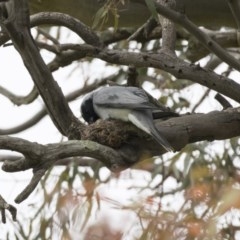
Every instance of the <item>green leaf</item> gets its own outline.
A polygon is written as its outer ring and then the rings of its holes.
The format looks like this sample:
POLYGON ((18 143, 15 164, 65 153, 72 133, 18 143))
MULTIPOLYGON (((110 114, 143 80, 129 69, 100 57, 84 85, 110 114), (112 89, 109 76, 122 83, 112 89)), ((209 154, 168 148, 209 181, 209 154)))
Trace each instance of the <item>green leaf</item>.
POLYGON ((114 31, 116 31, 118 27, 119 23, 119 17, 116 7, 113 12, 114 20, 114 31))
POLYGON ((158 20, 158 15, 154 2, 154 0, 145 0, 146 4, 152 15, 156 20, 157 22, 158 20))
POLYGON ((105 7, 105 5, 99 9, 96 13, 94 17, 93 23, 92 26, 93 29, 97 28, 100 24, 101 25, 100 23, 104 21, 104 19, 108 13, 108 8, 105 7))

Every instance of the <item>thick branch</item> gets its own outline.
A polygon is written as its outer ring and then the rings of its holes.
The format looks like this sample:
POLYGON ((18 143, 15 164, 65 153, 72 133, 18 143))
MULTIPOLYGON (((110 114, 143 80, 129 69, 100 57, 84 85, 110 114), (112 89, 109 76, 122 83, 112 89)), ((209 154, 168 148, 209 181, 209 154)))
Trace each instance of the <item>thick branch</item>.
POLYGON ((83 141, 73 140, 61 143, 52 144, 44 145, 33 143, 23 139, 6 136, 0 136, 0 149, 11 150, 19 152, 25 156, 15 161, 6 161, 2 167, 6 171, 12 172, 17 171, 23 171, 32 168, 48 168, 52 166, 57 160, 64 158, 75 156, 86 156, 96 158, 101 161, 107 166, 113 170, 119 163, 119 167, 125 165, 120 155, 109 147, 105 146, 89 141, 83 141))
MULTIPOLYGON (((232 138, 240 135, 240 108, 228 109, 221 112, 217 111, 214 111, 207 114, 196 114, 186 115, 179 117, 175 117, 165 121, 159 120, 155 120, 155 123, 159 131, 169 142, 175 150, 180 150, 188 144, 199 141, 207 140, 212 141, 232 138)), ((147 135, 135 128, 131 125, 120 121, 101 121, 89 126, 89 133, 87 138, 101 143, 107 145, 117 148, 118 152, 125 156, 130 165, 135 163, 148 157, 165 154, 165 150, 161 147, 152 139, 147 135)))
MULTIPOLYGON (((231 108, 220 112, 218 111, 214 111, 207 114, 193 114, 171 119, 162 123, 171 126, 167 131, 169 131, 166 135, 170 134, 172 138, 167 138, 175 149, 181 149, 185 144, 205 140, 213 141, 214 140, 221 140, 239 136, 240 134, 240 108, 233 109, 231 108)), ((157 121, 157 125, 160 130, 161 123, 157 121)))
POLYGON ((51 73, 41 57, 39 52, 30 33, 29 28, 29 19, 28 10, 27 6, 26 1, 22 0, 18 1, 11 0, 5 4, 8 11, 7 19, 3 22, 3 26, 7 31, 13 42, 15 47, 18 51, 22 58, 25 65, 28 70, 42 97, 45 103, 51 117, 54 123, 61 133, 66 136, 71 136, 71 128, 74 124, 78 125, 79 121, 75 118, 66 101, 61 90, 58 85, 53 78, 51 73))
MULTIPOLYGON (((81 22, 80 20, 76 19, 69 15, 57 12, 41 12, 30 16, 30 28, 42 25, 46 25, 63 26, 68 28, 74 32, 82 38, 85 42, 94 46, 100 46, 102 45, 101 41, 95 32, 91 30, 91 28, 81 22)), ((9 36, 6 34, 2 33, 0 40, 0 46, 2 45, 9 40, 9 36)))
POLYGON ((117 172, 129 166, 129 165, 125 163, 124 159, 121 154, 114 150, 106 146, 101 145, 90 141, 70 141, 57 144, 53 144, 43 145, 35 143, 30 142, 19 138, 15 138, 6 136, 0 136, 0 149, 13 150, 21 153, 25 156, 14 160, 6 160, 3 165, 2 168, 4 171, 11 172, 23 171, 32 168, 34 173, 32 178, 30 182, 26 188, 19 194, 15 200, 16 203, 19 203, 26 199, 30 194, 36 187, 41 178, 50 167, 56 163, 59 159, 63 159, 68 157, 77 156, 86 156, 95 158, 103 162, 105 166, 109 167, 113 171, 117 172))
MULTIPOLYGON (((114 165, 119 165, 119 168, 126 166, 125 160, 122 156, 126 155, 125 149, 127 140, 130 150, 132 142, 135 144, 134 148, 130 151, 127 157, 132 163, 140 160, 142 158, 136 159, 137 152, 148 151, 149 156, 159 155, 165 152, 162 148, 147 135, 129 124, 119 121, 102 121, 94 123, 88 127, 85 134, 86 139, 90 139, 95 138, 95 141, 110 145, 113 139, 118 146, 115 150, 108 147, 88 141, 77 141, 77 140, 60 143, 44 145, 30 142, 22 139, 5 136, 0 136, 0 149, 11 150, 19 152, 23 154, 25 158, 18 159, 17 161, 7 161, 2 167, 7 171, 16 171, 25 170, 30 168, 49 167, 53 165, 57 160, 74 156, 86 156, 96 158, 101 161, 110 168, 114 165), (133 157, 130 153, 134 154, 133 157)), ((155 120, 156 125, 161 133, 168 139, 170 143, 175 149, 179 150, 189 143, 206 140, 218 140, 232 138, 240 135, 240 108, 232 109, 232 108, 220 112, 216 111, 205 114, 194 114, 177 117, 165 121, 159 120, 155 120)))
POLYGON ((66 14, 55 12, 43 12, 31 16, 30 21, 31 19, 30 24, 32 28, 34 26, 45 25, 64 26, 68 28, 80 36, 85 42, 94 46, 101 46, 102 44, 99 38, 95 32, 89 27, 81 22, 80 20, 73 18, 73 17, 66 14))
MULTIPOLYGON (((171 54, 175 54, 175 49, 176 31, 175 24, 170 20, 160 15, 159 16, 160 21, 162 28, 162 50, 171 54)), ((162 0, 157 0, 158 3, 168 8, 173 9, 177 6, 176 5, 175 0, 168 1, 162 0)))
POLYGON ((177 78, 182 79, 188 79, 192 81, 200 84, 216 91, 240 103, 240 85, 234 81, 229 78, 219 75, 210 70, 201 68, 200 66, 188 63, 174 56, 171 56, 162 52, 156 54, 140 53, 128 52, 120 50, 114 50, 102 49, 98 48, 88 45, 74 45, 74 51, 69 51, 57 56, 49 66, 50 68, 55 70, 60 67, 68 65, 71 62, 87 56, 101 59, 107 62, 116 64, 125 65, 133 65, 136 67, 152 67, 156 68, 161 69, 172 74, 177 78))
MULTIPOLYGON (((77 141, 77 140, 54 144, 43 145, 27 141, 22 139, 5 136, 0 136, 0 149, 11 150, 19 152, 23 154, 25 158, 20 159, 12 162, 6 161, 3 167, 6 171, 16 171, 25 170, 31 168, 48 167, 53 165, 55 161, 68 157, 77 156, 86 156, 96 158, 103 162, 107 166, 111 168, 114 164, 124 168, 125 160, 122 156, 126 155, 125 151, 126 147, 125 142, 129 142, 128 151, 134 142, 135 146, 130 152, 135 156, 129 155, 127 156, 132 163, 140 160, 135 157, 139 156, 138 151, 148 151, 151 156, 163 154, 165 151, 147 135, 143 133, 129 124, 123 122, 109 121, 101 121, 86 127, 85 139, 91 139, 95 138, 96 141, 111 145, 111 138, 116 142, 113 145, 117 143, 118 147, 115 151, 107 147, 88 141, 77 141)), ((226 139, 240 135, 240 111, 238 107, 235 109, 228 109, 221 112, 216 111, 205 114, 198 114, 186 115, 170 119, 166 121, 159 120, 155 120, 156 125, 165 138, 166 137, 174 148, 179 150, 189 143, 206 140, 217 140, 226 139)))
MULTIPOLYGON (((129 124, 119 121, 101 121, 89 126, 88 134, 92 132, 94 136, 89 135, 89 139, 93 138, 99 142, 103 142, 110 145, 113 141, 118 144, 118 149, 113 149, 91 141, 69 141, 60 143, 43 145, 27 141, 22 139, 5 136, 0 136, 0 149, 11 150, 22 153, 24 157, 14 160, 6 160, 2 166, 3 170, 10 172, 22 171, 32 168, 34 173, 32 180, 20 195, 15 199, 18 203, 24 200, 35 188, 47 169, 48 169, 61 159, 76 156, 86 156, 98 159, 113 171, 119 171, 129 167, 137 162, 153 156, 165 153, 165 150, 161 147, 152 139, 147 135, 129 124)), ((239 109, 230 109, 220 112, 217 111, 206 114, 195 114, 178 117, 165 121, 156 121, 156 125, 160 133, 168 140, 175 150, 181 150, 186 144, 204 140, 218 140, 232 138, 240 135, 240 110, 239 109)))

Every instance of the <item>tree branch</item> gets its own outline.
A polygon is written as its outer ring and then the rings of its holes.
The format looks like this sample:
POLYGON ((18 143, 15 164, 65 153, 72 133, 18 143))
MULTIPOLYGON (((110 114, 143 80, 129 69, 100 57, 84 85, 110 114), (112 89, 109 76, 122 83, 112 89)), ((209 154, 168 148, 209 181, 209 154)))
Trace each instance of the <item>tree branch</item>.
MULTIPOLYGON (((55 12, 41 12, 30 16, 30 22, 29 27, 35 27, 41 25, 48 25, 63 26, 68 28, 74 32, 85 41, 85 42, 94 46, 102 46, 102 43, 100 39, 94 31, 89 27, 83 23, 79 20, 74 18, 73 17, 63 13, 55 12)), ((2 35, 0 39, 0 46, 2 45, 9 40, 9 36, 6 34, 2 33, 2 35)))
POLYGON ((74 32, 79 36, 87 43, 91 45, 100 47, 102 45, 101 41, 95 32, 89 27, 83 23, 79 20, 74 18, 73 17, 66 14, 55 12, 41 12, 43 13, 38 13, 31 16, 30 19, 30 26, 32 27, 42 25, 48 25, 63 26, 68 28, 74 32))
POLYGON ((216 100, 222 105, 223 109, 232 108, 232 105, 226 100, 228 99, 225 99, 222 95, 218 94, 216 94, 215 97, 216 100))
MULTIPOLYGON (((238 35, 235 29, 231 29, 223 32, 224 31, 214 31, 206 29, 201 29, 201 30, 215 41, 224 48, 230 48, 239 47, 238 40, 238 35)), ((204 47, 201 42, 200 42, 196 39, 188 39, 189 42, 186 53, 186 56, 190 61, 194 62, 204 57, 208 54, 209 54, 209 50, 204 47)))
POLYGON ((233 15, 235 19, 236 24, 239 31, 240 31, 240 4, 238 0, 225 0, 227 1, 233 15))
MULTIPOLYGON (((108 144, 117 144, 115 149, 88 140, 82 141, 75 140, 59 143, 43 145, 31 142, 18 138, 4 136, 0 136, 0 149, 11 150, 21 153, 23 157, 13 160, 6 160, 1 168, 5 171, 10 172, 22 171, 33 168, 34 175, 28 187, 17 197, 16 201, 21 202, 32 192, 41 178, 47 170, 60 160, 70 157, 79 156, 85 156, 97 159, 113 171, 117 172, 127 168, 140 161, 153 156, 164 154, 165 150, 146 134, 132 125, 119 121, 101 121, 88 126, 85 135, 89 139, 93 139, 101 143, 108 144)), ((156 120, 155 123, 160 133, 168 140, 175 150, 180 150, 187 144, 199 141, 207 140, 212 141, 232 138, 240 135, 240 108, 228 109, 221 112, 216 111, 205 114, 195 114, 172 118, 166 121, 156 120)))
MULTIPOLYGON (((69 137, 73 134, 74 125, 79 125, 80 123, 77 118, 75 118, 66 101, 60 88, 55 81, 51 73, 42 58, 37 47, 36 46, 30 32, 29 27, 30 26, 29 21, 28 7, 26 1, 22 0, 17 1, 11 0, 5 4, 8 14, 1 17, 6 19, 2 22, 2 26, 8 33, 11 38, 15 47, 18 51, 21 56, 26 67, 27 68, 43 99, 49 112, 51 118, 56 126, 62 134, 69 137)), ((81 136, 77 136, 78 138, 81 136)))
POLYGON ((47 170, 48 169, 41 168, 40 169, 34 170, 34 173, 32 178, 30 182, 20 194, 15 198, 15 202, 17 203, 21 203, 23 201, 34 191, 41 179, 44 175, 47 170))
POLYGON ((1 195, 0 196, 0 209, 1 213, 2 221, 5 225, 6 221, 6 216, 5 211, 8 210, 11 214, 14 222, 15 221, 16 221, 17 210, 16 209, 13 205, 9 204, 5 201, 1 195))
MULTIPOLYGON (((27 120, 23 123, 11 128, 5 129, 1 129, 0 127, 0 135, 9 135, 18 133, 27 129, 33 126, 37 123, 44 117, 48 114, 48 113, 45 107, 44 107, 40 110, 33 116, 28 120, 27 120)), ((71 93, 66 96, 65 97, 68 102, 70 102, 74 100, 80 96, 85 94, 105 84, 106 84, 107 81, 113 79, 117 76, 116 74, 112 74, 106 78, 101 79, 98 83, 94 83, 87 85, 80 89, 77 89, 71 93)))
POLYGON ((240 71, 240 64, 238 60, 237 60, 233 57, 224 49, 210 37, 202 32, 198 27, 197 25, 196 25, 188 19, 186 15, 177 12, 173 10, 167 8, 156 2, 156 8, 159 14, 163 15, 163 16, 168 18, 174 22, 181 25, 182 26, 188 31, 196 37, 207 49, 215 54, 226 63, 237 70, 240 71))
POLYGON ((6 136, 0 136, 0 149, 13 150, 22 153, 24 156, 15 160, 5 160, 2 166, 2 170, 9 172, 15 172, 27 170, 32 168, 34 173, 32 179, 26 188, 19 194, 15 200, 16 203, 19 203, 27 198, 37 185, 41 178, 49 168, 53 166, 59 159, 63 159, 68 157, 79 156, 86 156, 90 157, 95 158, 102 162, 113 171, 117 172, 129 166, 121 155, 116 151, 106 146, 101 145, 90 141, 70 141, 61 143, 44 145, 39 144, 30 142, 19 138, 10 137, 6 136))
POLYGON ((23 139, 6 136, 0 136, 0 149, 11 150, 16 151, 23 154, 24 157, 19 158, 15 161, 11 160, 10 161, 6 160, 1 168, 5 171, 10 172, 24 171, 32 168, 36 170, 41 169, 47 169, 51 167, 54 163, 60 159, 69 157, 78 156, 86 156, 96 158, 104 163, 108 167, 112 170, 119 171, 122 167, 126 166, 120 155, 114 150, 106 146, 103 146, 97 143, 85 140, 83 141, 73 140, 61 143, 43 145, 35 143, 33 143, 23 139))
MULTIPOLYGON (((176 55, 175 54, 175 47, 176 33, 176 29, 175 25, 172 21, 167 18, 163 17, 164 16, 159 15, 159 19, 162 27, 162 48, 161 50, 166 52, 167 53, 176 55)), ((176 6, 175 0, 166 1, 164 0, 157 0, 157 3, 162 5, 166 7, 167 8, 174 9, 176 6)))
POLYGON ((47 111, 46 108, 42 108, 44 109, 39 110, 35 115, 28 120, 24 121, 23 123, 13 127, 5 129, 0 129, 0 135, 9 135, 18 133, 27 129, 33 126, 40 121, 43 117, 47 115, 47 111))
MULTIPOLYGON (((130 52, 119 50, 113 50, 97 48, 92 46, 82 44, 84 45, 75 45, 72 51, 68 48, 68 52, 63 52, 59 55, 50 63, 49 62, 49 67, 55 69, 65 66, 69 64, 73 61, 78 60, 84 57, 92 57, 101 59, 109 63, 124 65, 133 65, 136 67, 152 67, 163 70, 172 74, 177 78, 182 79, 187 79, 200 84, 216 91, 240 103, 240 85, 234 81, 229 78, 219 75, 208 69, 201 68, 200 66, 188 63, 174 56, 171 56, 162 52, 156 53, 138 53, 130 52)), ((64 43, 60 48, 66 49, 64 43)))
POLYGON ((38 92, 36 87, 34 86, 30 93, 28 95, 24 96, 18 96, 12 93, 6 89, 0 86, 0 94, 1 94, 10 100, 12 103, 17 105, 18 106, 25 104, 28 104, 34 101, 38 96, 38 92))
POLYGON ((206 98, 209 94, 210 93, 210 89, 207 89, 202 96, 194 106, 192 109, 193 114, 196 110, 206 98))

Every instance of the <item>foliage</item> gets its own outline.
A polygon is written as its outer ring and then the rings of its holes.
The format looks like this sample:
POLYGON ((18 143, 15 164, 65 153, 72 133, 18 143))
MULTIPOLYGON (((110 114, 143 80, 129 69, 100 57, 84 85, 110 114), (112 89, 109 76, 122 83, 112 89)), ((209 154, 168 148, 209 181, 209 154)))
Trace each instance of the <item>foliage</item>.
POLYGON ((95 28, 99 27, 101 30, 103 26, 108 20, 109 13, 110 15, 111 13, 114 18, 114 28, 117 29, 118 25, 118 20, 119 16, 117 12, 117 8, 119 4, 125 5, 124 4, 124 0, 115 1, 109 0, 100 8, 99 9, 94 17, 93 26, 91 27, 95 28))

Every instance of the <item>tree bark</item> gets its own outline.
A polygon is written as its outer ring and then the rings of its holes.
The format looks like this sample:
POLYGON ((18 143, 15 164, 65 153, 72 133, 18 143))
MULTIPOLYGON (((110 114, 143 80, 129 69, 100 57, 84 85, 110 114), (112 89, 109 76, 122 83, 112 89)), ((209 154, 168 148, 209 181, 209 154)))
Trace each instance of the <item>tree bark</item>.
MULTIPOLYGON (((75 156, 86 156, 99 159, 105 165, 111 169, 117 171, 127 168, 136 163, 149 157, 165 154, 166 150, 162 147, 147 134, 138 129, 131 124, 120 121, 106 121, 100 120, 95 123, 86 127, 84 137, 97 142, 83 141, 76 140, 60 143, 43 145, 27 141, 27 140, 5 136, 0 136, 0 149, 10 150, 20 152, 25 157, 15 161, 6 161, 3 166, 3 169, 10 172, 21 171, 31 168, 36 169, 42 168, 47 169, 60 159, 75 156), (112 148, 110 148, 103 145, 108 145, 112 148)), ((223 111, 215 111, 205 114, 191 114, 172 118, 163 122, 161 119, 155 120, 156 126, 161 134, 166 138, 176 151, 180 150, 188 144, 205 140, 210 141, 227 139, 240 136, 240 108, 230 108, 223 111)))

